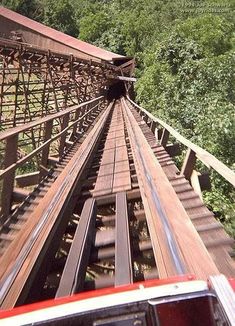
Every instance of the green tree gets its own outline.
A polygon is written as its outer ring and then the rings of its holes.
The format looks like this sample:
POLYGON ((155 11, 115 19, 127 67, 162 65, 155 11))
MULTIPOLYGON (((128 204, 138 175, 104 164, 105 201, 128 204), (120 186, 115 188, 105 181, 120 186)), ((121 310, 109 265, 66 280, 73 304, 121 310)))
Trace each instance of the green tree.
POLYGON ((45 2, 43 23, 51 27, 61 31, 72 36, 77 37, 79 32, 78 24, 76 14, 76 12, 70 0, 46 0, 45 2))
POLYGON ((43 13, 44 9, 43 2, 42 2, 38 0, 2 0, 1 3, 4 6, 9 8, 10 9, 30 18, 34 20, 41 21, 43 18, 43 13))
MULTIPOLYGON (((177 24, 171 33, 166 33, 164 38, 160 41, 155 42, 152 47, 145 51, 141 75, 136 85, 137 99, 141 104, 176 128, 187 137, 213 154, 231 168, 235 170, 235 87, 235 53, 232 47, 233 34, 234 26, 223 17, 205 15, 205 16, 191 18, 177 24), (204 24, 201 28, 199 22, 204 24)), ((234 237, 235 231, 232 221, 235 208, 234 201, 234 193, 231 186, 214 173, 212 177, 212 192, 204 194, 207 203, 217 214, 225 224, 234 237)))
POLYGON ((95 43, 110 26, 110 22, 107 13, 103 11, 101 11, 94 13, 92 12, 80 19, 80 31, 79 38, 86 41, 93 43, 95 43))

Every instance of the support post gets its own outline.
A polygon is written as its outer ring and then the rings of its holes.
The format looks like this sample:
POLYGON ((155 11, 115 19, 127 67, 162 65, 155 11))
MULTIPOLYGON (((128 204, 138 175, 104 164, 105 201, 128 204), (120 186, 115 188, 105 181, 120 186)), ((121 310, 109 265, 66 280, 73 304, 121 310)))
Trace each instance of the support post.
MULTIPOLYGON (((43 168, 47 168, 48 162, 48 158, 50 149, 50 145, 42 150, 41 162, 40 173, 39 179, 41 180, 42 178, 45 174, 45 169, 43 168)), ((45 126, 45 130, 44 141, 45 142, 51 138, 53 125, 53 120, 49 120, 51 121, 46 122, 45 126)))
MULTIPOLYGON (((76 123, 73 127, 71 138, 72 141, 74 141, 75 136, 76 138, 77 133, 78 123, 76 123)), ((80 113, 80 109, 78 108, 75 113, 75 121, 79 119, 80 113)))
POLYGON ((196 155, 194 151, 189 148, 186 154, 186 156, 182 167, 181 170, 180 174, 186 176, 184 177, 188 180, 190 180, 192 173, 193 172, 196 161, 196 155))
POLYGON ((156 125, 157 125, 156 121, 152 120, 150 125, 151 131, 155 134, 156 125))
POLYGON ((161 136, 160 143, 164 148, 166 147, 169 137, 170 133, 169 132, 166 128, 164 128, 161 136))
POLYGON ((143 119, 146 123, 147 125, 148 119, 148 115, 146 114, 144 114, 143 119))
MULTIPOLYGON (((67 134, 67 132, 66 132, 61 136, 60 140, 59 153, 59 157, 63 157, 62 156, 64 152, 64 150, 67 134)), ((69 121, 69 113, 68 113, 64 115, 61 127, 61 131, 65 129, 68 125, 69 121)))
POLYGON ((195 170, 193 170, 190 179, 193 190, 194 188, 195 193, 197 193, 203 202, 203 200, 202 193, 200 183, 199 177, 199 173, 195 170))
MULTIPOLYGON (((4 223, 8 215, 10 214, 12 202, 12 196, 14 188, 15 171, 11 171, 4 177, 1 198, 1 213, 2 217, 1 222, 0 224, 4 223)), ((5 152, 4 167, 5 169, 16 162, 17 160, 18 135, 14 135, 8 138, 7 137, 6 144, 5 152)))

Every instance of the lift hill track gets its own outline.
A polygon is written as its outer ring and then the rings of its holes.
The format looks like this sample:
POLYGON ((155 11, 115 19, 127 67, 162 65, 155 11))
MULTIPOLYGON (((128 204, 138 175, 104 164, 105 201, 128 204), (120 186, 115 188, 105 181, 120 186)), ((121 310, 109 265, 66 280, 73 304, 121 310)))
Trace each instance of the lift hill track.
MULTIPOLYGON (((67 54, 66 44, 64 54, 56 50, 56 41, 50 40, 54 47, 52 51, 14 40, 0 38, 1 74, 0 118, 1 122, 0 145, 1 165, 0 178, 1 182, 0 281, 0 303, 2 309, 51 298, 57 298, 88 290, 130 284, 134 282, 155 278, 163 279, 191 273, 201 280, 207 280, 210 276, 222 274, 232 278, 235 274, 235 265, 231 256, 233 241, 202 201, 201 191, 209 187, 208 175, 202 175, 195 170, 197 160, 216 171, 235 187, 235 174, 209 153, 188 141, 171 127, 136 104, 130 99, 133 67, 133 60, 105 52, 106 58, 97 59, 98 50, 92 49, 86 56, 67 54), (186 148, 186 154, 181 169, 177 168, 173 158, 180 154, 182 147, 186 148), (35 169, 28 173, 26 169, 35 169)), ((8 19, 4 7, 0 12, 0 18, 8 19)), ((20 34, 24 39, 24 27, 20 34)))

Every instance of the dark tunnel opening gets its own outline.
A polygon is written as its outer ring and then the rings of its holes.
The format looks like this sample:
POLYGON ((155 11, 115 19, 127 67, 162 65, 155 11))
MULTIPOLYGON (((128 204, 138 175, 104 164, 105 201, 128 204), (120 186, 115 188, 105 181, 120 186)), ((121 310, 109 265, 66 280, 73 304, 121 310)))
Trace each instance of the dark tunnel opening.
POLYGON ((110 101, 114 99, 117 99, 126 94, 126 90, 125 85, 123 81, 119 81, 114 84, 112 84, 109 88, 107 92, 107 99, 110 101))

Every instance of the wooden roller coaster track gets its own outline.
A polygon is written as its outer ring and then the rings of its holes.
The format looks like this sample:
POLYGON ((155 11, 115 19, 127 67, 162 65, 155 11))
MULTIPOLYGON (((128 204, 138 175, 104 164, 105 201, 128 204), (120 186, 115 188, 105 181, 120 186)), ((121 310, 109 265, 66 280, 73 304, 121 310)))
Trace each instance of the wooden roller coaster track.
MULTIPOLYGON (((2 309, 51 298, 57 298, 88 290, 109 287, 115 287, 153 278, 161 279, 183 275, 195 275, 197 279, 206 280, 211 276, 223 274, 227 277, 235 276, 235 264, 231 256, 233 241, 202 200, 202 191, 209 188, 209 177, 196 171, 197 160, 218 173, 235 187, 235 176, 233 172, 209 153, 188 141, 171 127, 136 104, 130 97, 133 78, 133 60, 105 52, 106 60, 98 56, 94 49, 89 50, 84 57, 84 51, 78 48, 76 54, 67 54, 69 45, 64 44, 64 53, 56 50, 56 41, 50 40, 54 50, 43 49, 38 46, 0 37, 0 85, 1 89, 0 104, 0 188, 1 194, 0 209, 0 305, 2 309), (175 165, 174 157, 180 154, 183 147, 185 155, 181 169, 175 165)), ((2 8, 0 18, 9 19, 2 8)), ((22 26, 21 35, 26 33, 22 26)))

